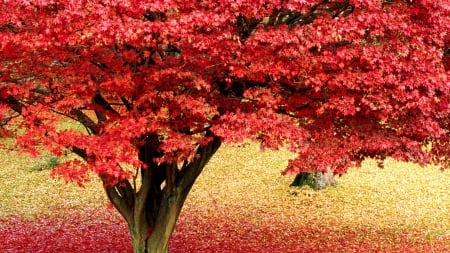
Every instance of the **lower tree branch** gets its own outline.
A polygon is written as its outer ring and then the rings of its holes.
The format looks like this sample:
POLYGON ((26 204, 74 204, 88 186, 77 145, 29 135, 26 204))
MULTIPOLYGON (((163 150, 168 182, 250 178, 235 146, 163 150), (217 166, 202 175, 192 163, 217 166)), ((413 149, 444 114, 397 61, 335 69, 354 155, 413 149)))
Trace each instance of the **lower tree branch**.
POLYGON ((182 176, 178 186, 184 191, 189 191, 190 189, 201 172, 214 153, 217 151, 221 144, 221 139, 214 135, 213 139, 207 146, 201 147, 197 150, 197 153, 200 157, 196 159, 191 163, 186 165, 182 170, 182 176))
POLYGON ((23 111, 24 106, 19 100, 12 96, 9 96, 5 99, 1 98, 0 101, 3 102, 8 105, 11 109, 19 114, 22 114, 22 109, 23 111))
POLYGON ((100 130, 98 126, 92 119, 79 109, 72 109, 71 112, 76 118, 78 122, 79 122, 85 127, 93 134, 99 134, 100 130))
POLYGON ((106 183, 105 187, 105 191, 108 197, 108 198, 115 207, 119 212, 127 221, 128 223, 133 220, 132 206, 129 206, 126 200, 126 199, 119 195, 119 192, 118 192, 116 187, 114 186, 107 185, 107 182, 103 182, 106 183))

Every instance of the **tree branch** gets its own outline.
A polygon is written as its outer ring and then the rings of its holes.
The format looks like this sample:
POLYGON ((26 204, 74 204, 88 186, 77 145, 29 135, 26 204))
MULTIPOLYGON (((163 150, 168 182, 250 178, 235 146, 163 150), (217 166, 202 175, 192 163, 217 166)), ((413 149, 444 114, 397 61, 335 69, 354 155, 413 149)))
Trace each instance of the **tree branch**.
POLYGON ((129 109, 129 111, 133 109, 133 105, 123 96, 119 97, 121 98, 121 100, 127 109, 128 111, 129 109))
POLYGON ((191 163, 186 165, 182 170, 180 176, 180 180, 178 184, 182 191, 189 191, 196 179, 200 174, 202 172, 203 168, 208 162, 214 153, 217 151, 221 144, 221 140, 218 136, 214 136, 212 141, 207 145, 203 147, 199 147, 196 153, 200 156, 191 163))
POLYGON ((79 122, 88 129, 91 133, 95 134, 99 134, 99 128, 97 124, 88 116, 79 109, 72 109, 71 112, 76 118, 78 122, 79 122))
POLYGON ((89 160, 88 159, 88 156, 86 151, 83 149, 79 148, 75 146, 71 146, 73 147, 69 147, 69 148, 72 152, 76 154, 80 157, 85 161, 89 160))
POLYGON ((116 190, 122 198, 126 203, 129 208, 131 208, 134 206, 135 202, 135 198, 136 196, 135 191, 132 186, 128 180, 124 180, 119 183, 119 184, 115 186, 116 190))
POLYGON ((119 195, 119 193, 117 190, 116 186, 111 186, 107 184, 108 183, 104 181, 105 187, 105 191, 108 197, 108 198, 115 207, 119 212, 127 221, 131 225, 130 221, 132 221, 133 216, 131 207, 130 207, 125 199, 119 195))
POLYGON ((252 35, 259 24, 262 24, 266 26, 276 26, 284 24, 288 25, 290 27, 297 25, 307 25, 312 23, 319 15, 327 13, 331 15, 332 18, 336 18, 340 15, 347 15, 353 12, 354 7, 350 3, 349 1, 331 2, 327 0, 323 0, 312 7, 308 13, 304 14, 292 11, 291 10, 275 9, 270 16, 261 19, 249 18, 242 16, 238 16, 236 24, 240 29, 239 34, 241 42, 243 42, 252 35))
POLYGON ((174 194, 175 190, 176 182, 178 171, 177 164, 175 163, 171 163, 173 164, 167 164, 166 169, 165 167, 166 179, 165 177, 166 184, 166 188, 170 195, 174 194))
POLYGON ((103 97, 99 92, 97 92, 94 97, 93 100, 94 103, 101 106, 103 109, 109 112, 110 112, 115 115, 119 115, 119 113, 115 110, 112 107, 103 97))
POLYGON ((22 114, 22 109, 23 111, 24 106, 19 100, 12 96, 9 96, 5 99, 1 99, 0 101, 4 102, 5 103, 13 110, 19 114, 22 114))

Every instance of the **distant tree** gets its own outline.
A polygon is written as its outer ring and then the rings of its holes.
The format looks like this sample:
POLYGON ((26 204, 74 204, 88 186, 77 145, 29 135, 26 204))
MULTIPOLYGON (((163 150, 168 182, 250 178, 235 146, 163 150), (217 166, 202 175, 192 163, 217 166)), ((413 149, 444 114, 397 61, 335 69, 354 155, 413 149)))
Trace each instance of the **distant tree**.
POLYGON ((291 186, 308 186, 315 190, 319 190, 324 189, 329 186, 336 186, 337 184, 336 180, 334 176, 334 173, 332 169, 330 169, 324 172, 322 172, 312 171, 314 172, 302 172, 296 175, 293 181, 290 185, 291 186))
POLYGON ((449 129, 449 79, 443 63, 446 39, 450 30, 450 6, 448 0, 402 0, 222 1, 123 1, 109 0, 73 1, 63 0, 17 1, 3 0, 0 11, 0 111, 3 135, 14 135, 20 148, 35 155, 44 149, 57 156, 68 149, 83 159, 64 162, 53 170, 54 174, 81 184, 88 179, 86 173, 91 170, 102 179, 107 196, 129 225, 134 252, 167 252, 169 239, 188 193, 204 166, 223 142, 239 142, 250 139, 259 141, 263 147, 275 149, 284 146, 299 155, 290 162, 284 173, 297 174, 310 171, 323 172, 330 168, 340 175, 351 166, 358 166, 366 156, 382 160, 387 156, 423 164, 435 162, 447 167, 450 150, 449 129), (85 131, 62 127, 60 122, 77 122, 85 127, 85 131))

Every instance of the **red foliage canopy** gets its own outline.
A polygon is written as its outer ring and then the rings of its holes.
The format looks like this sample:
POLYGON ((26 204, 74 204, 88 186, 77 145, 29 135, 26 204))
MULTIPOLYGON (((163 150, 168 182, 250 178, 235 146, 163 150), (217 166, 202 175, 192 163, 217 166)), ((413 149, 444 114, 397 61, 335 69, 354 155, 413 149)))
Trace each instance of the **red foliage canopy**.
POLYGON ((124 164, 141 165, 136 156, 140 138, 150 133, 160 135, 165 160, 182 162, 193 158, 195 148, 210 141, 209 132, 221 137, 224 141, 239 142, 245 139, 259 140, 264 147, 275 148, 285 145, 298 154, 298 158, 290 162, 286 172, 295 173, 312 170, 323 171, 330 167, 341 174, 350 166, 357 165, 365 157, 383 158, 387 156, 424 163, 433 162, 448 162, 449 147, 450 90, 448 61, 450 21, 450 3, 446 0, 380 0, 242 1, 108 0, 74 1, 61 0, 19 1, 3 0, 0 12, 0 111, 3 124, 10 123, 20 113, 21 117, 18 144, 30 152, 37 143, 58 155, 67 147, 87 159, 89 165, 74 163, 57 171, 69 178, 82 181, 85 170, 91 169, 97 173, 119 179, 130 175, 124 164), (87 131, 61 127, 68 117, 83 124, 87 131))

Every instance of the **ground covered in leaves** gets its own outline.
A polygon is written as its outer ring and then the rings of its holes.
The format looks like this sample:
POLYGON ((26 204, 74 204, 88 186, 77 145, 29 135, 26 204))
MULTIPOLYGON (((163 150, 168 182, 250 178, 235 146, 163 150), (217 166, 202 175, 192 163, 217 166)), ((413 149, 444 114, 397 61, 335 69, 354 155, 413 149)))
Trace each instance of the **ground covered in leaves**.
MULTIPOLYGON (((363 168, 350 170, 348 174, 338 179, 338 186, 320 191, 304 188, 288 187, 293 177, 281 176, 281 172, 291 154, 283 152, 260 152, 256 145, 222 147, 199 178, 186 203, 171 242, 171 252, 437 252, 450 252, 450 171, 441 172, 435 167, 422 168, 416 165, 387 160, 384 169, 379 169, 373 161, 364 162, 363 168)), ((131 252, 130 240, 126 226, 118 214, 108 205, 100 184, 94 181, 82 188, 49 178, 49 170, 44 167, 50 161, 45 158, 37 160, 0 150, 0 252, 131 252)))

